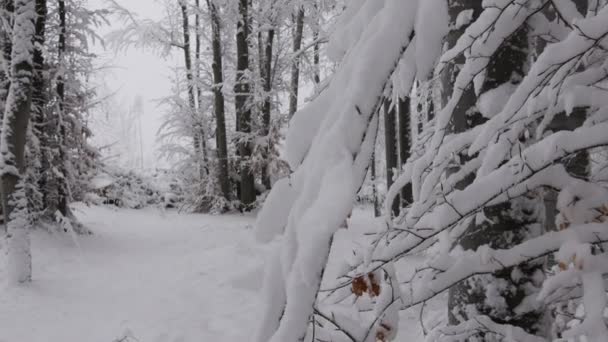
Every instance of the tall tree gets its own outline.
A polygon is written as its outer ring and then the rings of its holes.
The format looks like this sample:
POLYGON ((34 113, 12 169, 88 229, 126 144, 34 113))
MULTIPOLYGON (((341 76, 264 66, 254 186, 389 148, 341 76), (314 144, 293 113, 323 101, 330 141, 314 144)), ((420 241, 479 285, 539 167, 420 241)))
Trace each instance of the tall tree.
MULTIPOLYGON (((267 33, 266 39, 264 43, 263 66, 262 72, 264 97, 262 112, 262 129, 261 134, 267 138, 268 144, 270 144, 270 140, 268 136, 270 132, 271 118, 271 106, 272 76, 273 54, 273 48, 275 33, 274 27, 271 27, 267 33)), ((271 181, 268 172, 268 163, 262 168, 262 182, 266 189, 270 189, 271 185, 271 181)), ((268 158, 266 152, 266 160, 268 158)), ((273 25, 272 20, 270 25, 273 25)))
MULTIPOLYGON (((267 293, 272 300, 263 319, 264 341, 303 341, 313 335, 318 341, 340 334, 348 341, 395 340, 399 309, 421 307, 435 296, 449 291, 449 319, 453 326, 436 328, 427 336, 430 341, 504 340, 545 341, 548 335, 541 323, 547 304, 567 301, 584 306, 585 315, 562 338, 604 341, 608 338, 604 315, 607 306, 604 262, 607 255, 601 247, 608 238, 606 227, 608 190, 605 186, 608 162, 598 161, 602 168, 584 177, 568 164, 582 153, 608 146, 605 100, 606 49, 602 46, 608 38, 608 6, 593 0, 594 8, 583 17, 570 2, 519 1, 443 0, 416 1, 394 0, 371 8, 355 3, 344 22, 350 42, 341 47, 346 56, 321 94, 294 117, 290 129, 300 134, 288 136, 287 154, 294 172, 274 188, 258 218, 257 233, 266 240, 284 231, 283 244, 268 274, 267 293), (408 183, 413 186, 414 202, 395 219, 389 209, 379 234, 352 259, 359 259, 327 291, 340 303, 337 308, 315 304, 334 230, 346 213, 357 191, 350 191, 354 180, 341 181, 352 174, 360 175, 359 155, 373 150, 361 134, 377 128, 371 115, 378 113, 378 102, 395 71, 394 65, 404 64, 407 74, 423 74, 417 64, 429 63, 440 73, 442 104, 416 141, 415 149, 387 196, 388 207, 408 183), (560 191, 557 207, 560 231, 543 234, 543 191, 546 186, 560 191), (430 245, 429 256, 407 279, 399 279, 399 261, 407 256, 418 257, 430 245), (551 43, 537 59, 529 58, 531 35, 548 29, 551 43), (546 281, 539 261, 558 250, 559 272, 546 281), (587 108, 586 120, 574 119, 567 130, 554 125, 557 114, 576 114, 577 108, 587 108), (371 314, 359 315, 364 322, 352 323, 358 307, 347 313, 343 304, 352 302, 354 294, 371 314), (425 24, 432 18, 453 30, 448 37, 436 35, 436 27, 425 24), (542 13, 548 5, 560 13, 554 20, 542 13), (427 44, 437 49, 437 63, 426 54, 427 44), (330 326, 327 336, 321 336, 321 326, 330 326), (361 28, 360 37, 352 37, 353 28, 361 28), (322 229, 310 232, 311 225, 322 229), (403 24, 395 31, 395 21, 403 24)), ((575 166, 588 166, 588 161, 578 161, 575 166)), ((407 80, 406 94, 412 89, 407 80)))
POLYGON ((381 204, 378 197, 378 189, 376 180, 377 176, 376 165, 376 154, 375 151, 372 155, 372 159, 370 163, 371 164, 370 169, 370 177, 372 185, 373 209, 374 207, 374 217, 380 217, 382 213, 381 210, 381 204))
POLYGON ((204 174, 208 174, 208 157, 207 138, 205 121, 205 113, 203 112, 202 69, 202 54, 202 35, 203 33, 201 23, 201 11, 200 0, 195 0, 195 61, 196 65, 194 67, 196 81, 195 83, 196 87, 197 107, 197 116, 199 124, 198 128, 201 141, 200 147, 202 155, 202 159, 204 174))
POLYGON ((223 65, 221 31, 219 14, 216 6, 213 0, 206 0, 211 17, 212 41, 212 51, 213 55, 212 66, 213 80, 214 108, 216 124, 216 128, 217 162, 217 170, 218 178, 222 194, 227 201, 231 199, 230 190, 230 182, 228 164, 228 155, 226 125, 225 112, 225 100, 223 90, 224 79, 223 74, 223 65))
POLYGON ((5 107, 0 142, 2 149, 0 155, 0 174, 2 182, 1 192, 3 210, 7 232, 8 260, 8 271, 9 281, 16 283, 30 282, 31 278, 31 255, 29 233, 30 225, 23 178, 25 171, 25 149, 27 130, 31 112, 33 73, 34 69, 33 59, 36 30, 36 0, 15 0, 14 5, 14 21, 12 36, 11 82, 5 107))
POLYGON ((12 38, 10 34, 12 26, 14 7, 13 0, 2 0, 0 3, 0 9, 3 11, 0 14, 0 48, 2 55, 2 63, 0 66, 0 108, 4 109, 6 98, 8 95, 10 84, 11 55, 12 53, 12 38))
MULTIPOLYGON (((55 164, 63 166, 67 158, 65 149, 62 145, 66 138, 66 127, 60 123, 61 117, 65 115, 67 110, 66 87, 64 76, 60 71, 56 83, 56 89, 58 100, 59 113, 56 119, 56 126, 59 130, 56 135, 58 142, 58 146, 59 154, 55 164)), ((60 68, 66 65, 68 27, 67 20, 67 13, 66 4, 64 0, 58 0, 59 27, 58 54, 58 60, 60 68)), ((59 211, 66 217, 69 209, 68 204, 68 192, 64 185, 60 180, 57 185, 57 189, 58 197, 56 203, 59 211)))
MULTIPOLYGON (((406 96, 405 98, 400 98, 398 108, 398 117, 399 129, 398 131, 400 168, 407 162, 411 154, 412 143, 411 134, 411 120, 410 97, 406 96)), ((402 189, 401 196, 401 205, 404 206, 413 203, 412 184, 408 184, 402 189)))
POLYGON ((48 208, 49 215, 53 218, 56 211, 60 211, 61 215, 67 218, 74 218, 69 207, 70 197, 70 193, 68 181, 70 172, 67 166, 69 160, 68 133, 67 124, 69 126, 68 113, 72 111, 71 104, 69 103, 66 88, 66 73, 61 71, 67 69, 68 61, 68 10, 64 0, 58 0, 59 32, 58 45, 57 49, 59 69, 56 82, 56 91, 58 106, 58 110, 47 120, 53 123, 45 126, 46 132, 46 136, 51 138, 50 146, 57 151, 49 152, 53 154, 51 163, 55 169, 60 171, 63 176, 59 177, 50 170, 45 170, 48 174, 49 178, 53 179, 51 186, 47 192, 45 204, 48 208))
MULTIPOLYGON (((490 275, 475 277, 454 287, 450 291, 449 311, 451 323, 457 324, 471 319, 471 307, 475 307, 477 314, 485 315, 496 321, 519 327, 530 333, 542 335, 542 313, 536 309, 521 310, 520 305, 530 293, 530 284, 534 283, 533 278, 542 265, 537 263, 529 263, 518 268, 519 275, 516 280, 511 276, 513 269, 508 268, 490 275), (490 297, 498 295, 505 300, 504 304, 493 303, 490 297), (488 287, 492 284, 502 284, 495 289, 496 293, 488 294, 488 287)), ((457 243, 465 250, 476 250, 486 244, 492 248, 509 248, 539 234, 542 221, 537 207, 542 206, 542 201, 537 194, 531 193, 505 203, 484 208, 483 213, 487 219, 480 222, 473 223, 457 243)), ((479 90, 481 98, 487 93, 502 87, 507 87, 523 78, 528 57, 528 34, 526 28, 520 28, 496 51, 489 63, 483 84, 479 90)), ((471 106, 461 108, 467 112, 458 111, 462 115, 454 120, 455 130, 462 132, 484 122, 483 113, 472 113, 470 109, 475 106, 474 86, 470 84, 469 97, 471 106)), ((455 7, 451 7, 453 18, 457 18, 455 7)))
MULTIPOLYGON (((572 113, 561 112, 547 125, 546 130, 551 132, 566 131, 571 131, 583 125, 587 117, 587 108, 574 108, 572 113)), ((545 206, 546 220, 545 224, 548 231, 552 231, 557 230, 556 221, 556 217, 558 213, 557 203, 558 192, 554 189, 545 189, 544 200, 545 206)), ((584 178, 589 176, 589 153, 586 151, 581 151, 568 160, 563 161, 567 170, 578 177, 584 178)), ((542 37, 537 37, 534 41, 535 54, 534 59, 543 52, 547 45, 547 41, 542 37)), ((589 2, 585 1, 579 1, 574 3, 581 16, 587 13, 589 2)), ((559 15, 558 9, 551 7, 547 7, 543 11, 548 18, 555 20, 559 15)))
POLYGON ((205 152, 202 148, 204 144, 205 136, 203 133, 203 128, 201 123, 201 119, 198 114, 197 108, 196 93, 194 78, 195 70, 192 61, 192 53, 191 44, 189 10, 187 0, 178 0, 182 18, 182 46, 186 76, 189 111, 192 119, 193 127, 193 139, 194 151, 198 165, 199 174, 204 175, 205 165, 202 165, 203 160, 206 159, 205 152))
POLYGON ((36 0, 36 11, 37 15, 36 24, 36 38, 33 60, 34 71, 32 84, 33 88, 32 101, 32 119, 31 121, 33 134, 38 137, 39 145, 28 144, 28 150, 25 155, 34 161, 28 160, 28 168, 33 169, 29 173, 26 182, 29 187, 28 192, 28 199, 30 203, 30 211, 35 212, 41 210, 37 206, 45 207, 45 196, 40 196, 41 192, 37 188, 44 193, 50 189, 44 176, 32 177, 37 163, 40 169, 35 171, 48 170, 52 170, 49 158, 46 158, 47 155, 42 155, 41 146, 49 147, 49 142, 46 134, 42 133, 49 129, 45 127, 46 123, 46 108, 49 96, 47 84, 48 78, 45 74, 45 59, 43 49, 46 43, 46 37, 47 5, 45 0, 36 0))
POLYGON ((237 130, 239 134, 238 148, 240 161, 240 202, 247 211, 256 200, 255 181, 250 162, 250 158, 252 154, 252 146, 250 134, 252 129, 251 95, 249 59, 249 39, 250 35, 249 6, 248 0, 239 0, 238 5, 238 17, 236 39, 236 45, 237 63, 235 89, 235 101, 237 125, 237 130))
POLYGON ((320 36, 320 25, 321 15, 319 3, 315 1, 314 6, 316 16, 317 20, 313 25, 313 39, 314 43, 313 52, 313 65, 314 69, 313 80, 316 85, 320 84, 321 78, 320 71, 321 63, 320 56, 321 58, 320 49, 320 44, 319 40, 320 36))
MULTIPOLYGON (((384 111, 385 145, 386 175, 387 189, 392 186, 395 174, 395 170, 398 170, 399 166, 399 154, 397 136, 397 106, 394 106, 388 98, 384 98, 384 111)), ((392 215, 399 216, 400 202, 397 196, 392 204, 391 202, 392 215)))
POLYGON ((301 54, 299 53, 302 45, 305 13, 304 8, 302 7, 298 9, 297 15, 294 17, 295 27, 293 33, 293 51, 295 55, 292 62, 291 71, 291 79, 289 103, 289 117, 291 118, 298 109, 299 92, 300 64, 301 54))

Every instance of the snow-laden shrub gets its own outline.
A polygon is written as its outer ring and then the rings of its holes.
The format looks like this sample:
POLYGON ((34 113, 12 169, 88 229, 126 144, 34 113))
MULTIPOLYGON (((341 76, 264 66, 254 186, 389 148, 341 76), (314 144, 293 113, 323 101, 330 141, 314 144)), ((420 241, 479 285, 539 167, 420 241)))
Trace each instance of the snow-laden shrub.
POLYGON ((173 208, 178 206, 182 199, 182 188, 178 180, 170 173, 164 170, 156 170, 139 173, 132 170, 125 170, 118 168, 108 168, 103 172, 101 172, 91 180, 91 190, 84 200, 97 204, 113 205, 119 207, 135 209, 139 209, 150 206, 160 206, 168 208, 173 208))

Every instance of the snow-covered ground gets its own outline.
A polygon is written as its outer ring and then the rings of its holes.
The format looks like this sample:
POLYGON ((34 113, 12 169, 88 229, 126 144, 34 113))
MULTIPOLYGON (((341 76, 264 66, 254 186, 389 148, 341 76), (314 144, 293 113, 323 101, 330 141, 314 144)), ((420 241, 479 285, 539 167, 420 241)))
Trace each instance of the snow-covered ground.
POLYGON ((263 250, 256 248, 250 234, 253 218, 236 215, 232 216, 180 215, 173 212, 162 213, 157 210, 118 210, 100 207, 87 208, 79 206, 77 211, 80 219, 95 232, 93 236, 78 238, 78 245, 67 235, 36 232, 33 236, 34 282, 26 287, 0 289, 0 342, 111 342, 115 341, 168 342, 213 341, 246 341, 254 328, 257 313, 260 306, 258 292, 262 280, 263 250))
MULTIPOLYGON (((117 210, 112 208, 76 206, 76 212, 81 221, 94 231, 94 235, 73 240, 70 234, 38 232, 33 233, 34 281, 28 286, 17 288, 6 288, 0 267, 0 342, 191 342, 198 341, 239 342, 251 340, 262 311, 260 290, 262 285, 264 262, 269 250, 256 244, 251 227, 254 221, 253 216, 233 215, 220 216, 198 215, 185 215, 153 209, 137 210, 117 210)), ((343 250, 351 248, 350 237, 371 223, 371 212, 358 210, 351 221, 351 229, 339 231, 334 247, 334 255, 342 255, 343 250)), ((410 322, 411 329, 402 330, 400 335, 411 341, 419 340, 418 312, 406 312, 401 317, 410 322)))

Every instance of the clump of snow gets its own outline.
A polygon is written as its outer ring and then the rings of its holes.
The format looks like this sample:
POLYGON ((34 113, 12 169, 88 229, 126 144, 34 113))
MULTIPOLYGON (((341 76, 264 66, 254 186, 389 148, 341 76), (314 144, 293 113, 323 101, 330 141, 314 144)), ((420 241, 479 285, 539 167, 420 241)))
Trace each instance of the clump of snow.
POLYGON ((441 53, 443 44, 443 40, 449 31, 448 22, 449 24, 448 3, 446 0, 425 0, 419 2, 416 25, 416 47, 415 45, 416 57, 415 62, 417 66, 417 76, 421 79, 426 79, 433 69, 441 53))
POLYGON ((108 187, 115 183, 115 179, 111 176, 108 174, 104 172, 102 172, 95 176, 91 179, 90 186, 92 190, 100 190, 108 187))
POLYGON ((275 237, 282 234, 287 224, 287 219, 295 198, 295 191, 289 178, 285 178, 276 182, 273 187, 273 191, 268 195, 260 212, 258 215, 255 226, 256 237, 258 241, 266 243, 270 241, 275 237))
POLYGON ((461 11, 458 15, 455 22, 454 29, 458 30, 471 23, 473 19, 474 11, 473 9, 468 9, 461 11))
POLYGON ((501 112, 507 103, 510 97, 515 91, 517 89, 517 85, 510 82, 507 82, 491 90, 487 91, 480 95, 477 104, 477 108, 482 115, 486 118, 492 118, 497 114, 501 112))
POLYGON ((359 0, 350 1, 344 12, 341 14, 337 28, 332 34, 327 48, 327 54, 331 60, 338 63, 359 39, 364 31, 366 26, 384 5, 385 0, 375 0, 373 1, 359 0))

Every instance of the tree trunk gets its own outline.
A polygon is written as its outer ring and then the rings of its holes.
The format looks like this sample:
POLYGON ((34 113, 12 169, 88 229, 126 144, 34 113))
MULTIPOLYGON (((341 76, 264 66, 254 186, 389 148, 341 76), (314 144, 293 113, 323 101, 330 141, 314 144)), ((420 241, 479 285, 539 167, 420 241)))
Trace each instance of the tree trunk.
MULTIPOLYGON (((464 320, 473 319, 472 315, 487 315, 496 323, 517 326, 530 333, 541 336, 546 334, 542 322, 544 318, 542 309, 527 307, 521 311, 521 305, 529 296, 533 296, 534 287, 539 285, 535 276, 542 268, 542 263, 531 262, 514 268, 505 269, 490 275, 476 276, 455 286, 450 290, 448 303, 450 324, 456 324, 464 320), (513 272, 517 273, 518 277, 512 277, 513 272)), ((531 193, 498 205, 490 206, 483 209, 485 219, 480 222, 476 220, 460 238, 458 242, 464 250, 475 250, 485 245, 495 249, 506 249, 541 234, 544 219, 543 215, 543 199, 536 193, 531 193)), ((480 93, 489 91, 503 85, 523 78, 525 65, 528 58, 528 30, 524 27, 510 37, 510 38, 494 55, 487 68, 487 74, 480 93)), ((453 122, 454 130, 458 132, 469 129, 486 120, 478 113, 473 113, 469 110, 474 107, 475 97, 473 89, 470 85, 466 97, 463 102, 467 104, 458 110, 459 115, 453 122)), ((457 1, 449 8, 453 21, 462 9, 462 2, 457 1)), ((476 337, 484 338, 482 333, 476 337)))
MULTIPOLYGON (((299 77, 300 75, 300 55, 298 54, 294 59, 292 63, 291 76, 290 92, 289 103, 289 118, 293 117, 298 108, 299 77)), ((301 48, 303 37, 303 31, 304 19, 305 13, 303 8, 300 8, 296 17, 295 22, 295 28, 293 42, 293 52, 298 53, 301 48)))
MULTIPOLYGON (((0 31, 0 53, 2 53, 3 61, 4 65, 0 66, 0 108, 4 109, 10 86, 10 68, 11 63, 12 43, 10 32, 4 29, 0 31), (5 73, 6 69, 9 73, 5 73)), ((2 20, 5 20, 7 24, 10 24, 14 10, 13 0, 0 0, 0 8, 4 13, 0 14, 3 16, 2 20)), ((0 111, 0 115, 3 115, 3 110, 0 111)))
MULTIPOLYGON (((58 45, 59 63, 63 63, 64 58, 66 50, 67 21, 66 17, 67 13, 65 4, 65 0, 58 0, 58 11, 60 23, 60 31, 58 45)), ((59 98, 61 108, 62 112, 65 100, 65 86, 63 78, 60 73, 57 80, 57 94, 59 98)))
POLYGON ((217 166, 218 178, 222 194, 227 202, 231 199, 230 182, 228 166, 228 156, 225 111, 225 101, 223 91, 223 68, 220 25, 219 14, 213 0, 207 0, 207 4, 211 15, 212 39, 212 47, 213 59, 212 66, 213 78, 214 108, 216 124, 217 166))
POLYGON ((36 18, 36 0, 17 0, 14 4, 15 17, 12 35, 12 41, 21 42, 13 46, 11 67, 12 71, 12 76, 3 119, 3 129, 1 135, 2 153, 0 157, 2 187, 1 187, 3 211, 5 215, 8 257, 7 264, 8 275, 10 283, 22 283, 31 281, 31 255, 29 235, 30 224, 27 209, 27 201, 23 181, 25 169, 25 150, 27 129, 31 110, 33 66, 32 61, 34 50, 36 18))
MULTIPOLYGON (((554 132, 565 130, 570 131, 582 126, 586 118, 587 111, 583 108, 575 108, 572 114, 559 113, 548 126, 547 130, 554 132)), ((589 170, 589 155, 587 151, 578 153, 564 163, 567 171, 577 177, 584 178, 588 176, 589 170)), ((557 202, 558 192, 552 189, 546 189, 544 198, 545 202, 546 224, 546 231, 553 231, 557 230, 555 221, 557 214, 557 202)), ((548 43, 539 37, 535 40, 536 55, 540 55, 548 43)), ((583 16, 587 14, 588 1, 575 2, 577 9, 583 16)), ((557 15, 553 7, 545 8, 545 15, 551 19, 555 19, 557 15)))
POLYGON ((373 201, 374 213, 374 217, 380 217, 381 215, 381 207, 380 202, 378 199, 378 193, 376 179, 377 178, 376 171, 376 162, 375 151, 372 155, 371 164, 371 173, 372 191, 373 201))
POLYGON ((36 12, 37 16, 36 21, 35 47, 33 55, 34 78, 33 79, 32 112, 36 119, 36 121, 42 123, 43 119, 43 108, 46 102, 45 93, 45 76, 44 78, 45 61, 42 48, 45 44, 46 23, 47 13, 47 7, 46 0, 36 0, 36 12))
POLYGON ((47 14, 47 7, 46 0, 36 0, 36 14, 37 12, 36 24, 35 47, 33 57, 33 63, 34 71, 32 85, 32 131, 39 141, 39 149, 34 151, 30 150, 27 152, 31 156, 36 157, 36 160, 31 161, 28 165, 40 173, 40 179, 26 179, 26 183, 34 183, 42 193, 42 198, 36 198, 28 191, 28 202, 32 212, 44 210, 47 206, 48 197, 44 195, 49 190, 48 186, 47 175, 53 171, 50 162, 52 159, 52 151, 48 151, 52 143, 47 138, 49 129, 45 127, 47 120, 45 113, 45 106, 47 102, 47 90, 46 86, 47 80, 45 76, 45 60, 42 48, 45 44, 45 38, 47 14))
POLYGON ((196 5, 195 26, 196 33, 195 42, 195 64, 194 70, 196 74, 196 89, 198 104, 198 117, 201 123, 200 128, 201 149, 203 161, 203 169, 205 175, 209 174, 208 165, 207 136, 205 132, 205 119, 204 121, 205 114, 202 110, 203 106, 203 99, 201 81, 201 74, 202 76, 201 68, 202 30, 200 19, 200 0, 196 0, 195 5, 196 5))
MULTIPOLYGON (((399 155, 397 145, 397 124, 396 109, 388 98, 385 98, 384 103, 385 142, 386 164, 387 190, 393 185, 394 171, 398 169, 398 165, 399 155)), ((400 209, 400 201, 398 195, 391 205, 393 216, 398 216, 400 209)))
MULTIPOLYGON (((410 98, 406 96, 404 99, 400 99, 398 108, 399 112, 399 148, 400 166, 404 165, 410 157, 411 153, 411 121, 410 98)), ((411 182, 409 183, 402 189, 401 196, 401 205, 405 207, 413 202, 413 195, 411 182)))
MULTIPOLYGON (((483 298, 466 298, 466 284, 460 283, 450 288, 448 296, 448 316, 450 324, 455 325, 468 318, 462 315, 461 311, 463 307, 470 303, 474 305, 483 298)), ((467 112, 476 106, 477 98, 473 87, 469 86, 464 92, 459 102, 454 109, 450 126, 450 131, 456 133, 464 132, 470 127, 467 122, 467 112)), ((460 57, 455 62, 448 64, 441 76, 441 106, 444 107, 451 97, 453 90, 453 85, 457 77, 459 68, 464 62, 464 58, 460 57)), ((468 10, 473 10, 473 18, 478 18, 482 10, 481 4, 482 0, 451 0, 448 1, 449 7, 450 22, 455 23, 459 14, 463 11, 468 10)), ((465 25, 459 29, 450 31, 447 37, 447 48, 453 47, 464 32, 467 26, 465 25)), ((469 176, 456 187, 459 189, 463 189, 473 181, 473 177, 469 176)), ((457 172, 458 167, 455 167, 447 172, 452 173, 457 172)))
MULTIPOLYGON (((56 127, 59 127, 58 149, 60 154, 58 158, 55 162, 56 166, 66 175, 65 164, 67 157, 62 143, 66 137, 65 127, 60 117, 66 113, 65 85, 63 77, 60 74, 57 78, 57 92, 59 103, 59 112, 56 119, 56 127)), ((60 30, 58 52, 59 56, 58 59, 61 66, 65 61, 65 57, 67 50, 67 12, 64 0, 58 0, 58 7, 60 22, 60 30)), ((57 207, 61 214, 65 217, 72 216, 68 205, 69 203, 66 177, 58 178, 56 186, 58 194, 57 207)))
MULTIPOLYGON (((271 142, 269 138, 271 118, 271 101, 272 79, 273 48, 275 32, 275 29, 270 29, 267 35, 267 39, 264 45, 264 56, 263 79, 264 84, 263 88, 264 92, 264 101, 262 110, 263 120, 263 124, 262 135, 268 139, 266 143, 270 144, 271 142)), ((267 155, 266 157, 266 161, 262 171, 262 181, 264 186, 269 190, 271 187, 271 181, 268 172, 267 155)), ((270 145, 266 148, 269 149, 270 145)))
MULTIPOLYGON (((315 85, 320 85, 320 45, 319 41, 320 32, 319 34, 320 28, 320 19, 315 23, 313 30, 313 40, 315 43, 313 49, 313 56, 314 74, 313 78, 315 85)), ((316 14, 317 18, 320 18, 319 8, 319 4, 315 1, 315 6, 316 14)))
MULTIPOLYGON (((0 30, 0 53, 2 53, 2 61, 3 65, 0 66, 0 119, 3 118, 7 98, 10 90, 11 77, 10 70, 11 72, 12 44, 12 36, 8 30, 0 30)), ((3 17, 2 19, 10 26, 12 27, 12 18, 14 11, 14 5, 13 0, 0 0, 0 9, 4 13, 0 13, 3 17)), ((6 225, 3 225, 2 229, 6 235, 6 225)))
POLYGON ((198 171, 201 176, 201 180, 204 173, 201 159, 202 155, 201 143, 204 138, 202 132, 202 128, 199 117, 197 115, 196 100, 194 78, 194 70, 192 65, 192 61, 190 37, 190 33, 189 14, 186 1, 184 0, 178 0, 180 6, 182 17, 182 23, 183 45, 182 49, 184 54, 184 64, 186 71, 188 102, 190 115, 192 119, 193 129, 192 133, 193 139, 194 152, 196 157, 198 171))
POLYGON ((236 43, 237 47, 237 68, 235 90, 235 106, 238 125, 238 132, 242 134, 239 138, 238 146, 240 162, 240 200, 244 210, 249 210, 256 199, 255 184, 254 174, 251 169, 250 162, 250 158, 252 154, 252 149, 249 135, 252 130, 251 100, 250 87, 249 78, 249 48, 248 44, 249 36, 249 17, 248 0, 239 0, 239 19, 237 25, 236 43))

